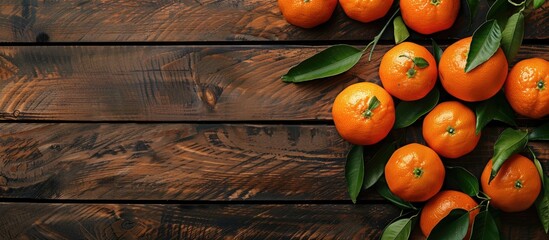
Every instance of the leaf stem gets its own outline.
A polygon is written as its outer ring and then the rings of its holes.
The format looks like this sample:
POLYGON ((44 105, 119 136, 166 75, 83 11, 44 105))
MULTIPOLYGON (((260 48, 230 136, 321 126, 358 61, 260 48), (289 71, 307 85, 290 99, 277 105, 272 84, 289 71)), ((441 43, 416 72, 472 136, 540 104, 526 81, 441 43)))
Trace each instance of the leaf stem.
POLYGON ((371 46, 370 52, 369 54, 368 61, 372 61, 371 60, 373 53, 374 50, 378 42, 388 26, 400 11, 400 8, 398 8, 393 15, 389 18, 387 22, 378 35, 376 35, 372 41, 364 48, 363 52, 365 51, 371 46))
POLYGON ((489 209, 490 201, 487 201, 486 206, 486 211, 490 210, 489 209))
POLYGON ((525 0, 520 3, 516 3, 511 0, 508 0, 508 4, 509 3, 514 6, 519 7, 519 6, 523 6, 527 1, 525 0))
POLYGON ((484 193, 485 192, 480 191, 479 192, 476 196, 477 198, 485 200, 491 200, 491 198, 484 193), (480 196, 481 193, 483 196, 480 196))
POLYGON ((476 206, 467 212, 471 212, 477 209, 482 208, 483 204, 486 202, 487 202, 486 206, 487 210, 490 202, 490 199, 485 199, 482 201, 476 206))

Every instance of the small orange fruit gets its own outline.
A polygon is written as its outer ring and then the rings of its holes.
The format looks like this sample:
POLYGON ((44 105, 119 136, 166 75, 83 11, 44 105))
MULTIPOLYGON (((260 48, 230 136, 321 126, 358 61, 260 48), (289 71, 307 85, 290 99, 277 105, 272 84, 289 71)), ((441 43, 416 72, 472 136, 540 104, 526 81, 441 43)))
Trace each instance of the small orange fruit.
POLYGON ((446 91, 455 97, 465 101, 473 102, 485 100, 495 95, 502 87, 507 76, 508 66, 507 60, 501 48, 488 60, 474 69, 467 73, 464 71, 472 37, 468 37, 460 40, 448 47, 443 53, 440 60, 438 68, 441 82, 446 91))
POLYGON ((386 15, 390 8, 393 3, 393 0, 338 0, 347 16, 355 20, 366 23, 371 22, 380 18, 386 15))
POLYGON ((504 88, 505 94, 512 108, 518 113, 524 116, 537 119, 541 118, 549 114, 549 85, 549 62, 540 58, 533 58, 520 61, 513 67, 508 76, 504 88))
POLYGON ((488 162, 481 176, 481 185, 483 190, 491 199, 491 205, 505 212, 517 212, 526 210, 534 203, 541 190, 541 179, 537 170, 533 162, 529 159, 516 153, 504 162, 495 178, 488 184, 492 167, 492 159, 488 162))
POLYGON ((312 28, 328 21, 332 15, 337 5, 337 0, 278 0, 278 5, 280 10, 287 22, 296 26, 304 28, 312 28))
POLYGON ((426 203, 420 215, 420 227, 424 235, 428 236, 436 225, 454 209, 463 209, 469 211, 469 226, 467 234, 464 239, 469 239, 474 219, 479 212, 479 208, 472 211, 478 204, 471 197, 464 193, 452 190, 446 190, 440 192, 426 203))
POLYGON ((403 19, 407 26, 419 33, 426 34, 430 34, 450 28, 454 23, 458 14, 460 6, 460 0, 400 0, 400 6, 403 19))
POLYGON ((379 76, 384 88, 393 96, 405 101, 411 101, 418 100, 426 96, 432 89, 435 85, 438 76, 436 62, 433 56, 425 47, 409 42, 404 42, 387 51, 383 57, 379 69, 379 76))
POLYGON ((458 158, 472 151, 476 146, 480 138, 480 134, 476 135, 476 116, 468 107, 456 101, 442 102, 434 108, 424 119, 422 131, 423 137, 429 146, 440 155, 449 158, 458 158))
POLYGON ((369 145, 377 143, 387 136, 392 128, 395 121, 395 114, 394 103, 390 94, 381 87, 374 83, 366 82, 354 84, 344 89, 335 99, 332 109, 332 114, 336 129, 343 139, 351 143, 358 145, 369 145))
POLYGON ((436 194, 441 188, 443 184, 445 175, 445 168, 439 156, 430 148, 420 144, 412 143, 397 149, 390 158, 385 167, 385 178, 389 188, 393 194, 406 201, 415 202, 420 202, 428 200, 436 194))

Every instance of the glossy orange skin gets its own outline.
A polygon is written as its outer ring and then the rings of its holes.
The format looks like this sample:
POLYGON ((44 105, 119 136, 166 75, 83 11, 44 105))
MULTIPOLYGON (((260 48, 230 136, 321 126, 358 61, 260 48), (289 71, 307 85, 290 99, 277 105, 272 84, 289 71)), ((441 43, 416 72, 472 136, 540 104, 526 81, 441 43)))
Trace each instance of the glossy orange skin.
POLYGON ((278 0, 278 5, 286 21, 293 25, 298 26, 304 28, 312 28, 328 21, 331 17, 337 5, 337 0, 278 0))
POLYGON ((393 3, 393 0, 338 0, 347 16, 355 20, 366 23, 379 19, 386 15, 390 8, 393 3))
POLYGON ((447 101, 439 104, 424 118, 422 131, 423 137, 428 145, 440 155, 449 158, 457 158, 469 153, 476 147, 480 139, 480 133, 476 136, 476 117, 472 110, 457 101, 447 101), (450 128, 454 129, 452 132, 450 128))
POLYGON ((540 58, 530 58, 518 62, 511 70, 507 78, 504 89, 506 97, 515 112, 527 117, 537 119, 542 118, 549 114, 549 62, 540 58))
POLYGON ((416 143, 412 143, 397 149, 392 155, 385 167, 385 178, 391 192, 405 201, 414 202, 422 202, 429 199, 439 192, 444 181, 445 173, 445 168, 440 158, 433 150, 426 146, 416 143), (422 174, 418 177, 414 171, 421 168, 422 174))
POLYGON ((492 97, 501 89, 507 77, 508 63, 503 52, 500 47, 491 58, 468 73, 464 71, 469 48, 472 38, 468 37, 460 40, 448 47, 442 54, 439 64, 439 73, 441 82, 446 91, 453 96, 462 100, 471 102, 482 101, 492 97))
MULTIPOLYGON (((436 225, 454 209, 463 209, 469 211, 477 206, 476 201, 466 194, 464 193, 452 190, 441 191, 426 203, 421 213, 420 220, 420 227, 424 235, 428 236, 436 225)), ((469 239, 474 219, 479 212, 479 209, 475 209, 469 213, 469 218, 470 218, 468 231, 466 237, 463 239, 469 239)))
POLYGON ((384 88, 393 96, 405 101, 411 101, 418 100, 426 96, 432 89, 435 86, 438 75, 436 62, 432 54, 423 46, 408 42, 403 42, 386 52, 381 61, 379 69, 379 75, 384 88), (413 67, 412 59, 416 57, 420 57, 426 60, 430 65, 425 68, 414 67, 416 71, 415 75, 411 78, 407 76, 407 71, 413 67), (405 55, 411 58, 399 57, 405 55))
POLYGON ((492 166, 492 160, 489 161, 482 173, 481 178, 481 185, 483 190, 491 199, 491 205, 505 212, 519 212, 528 209, 535 201, 541 190, 541 179, 537 170, 533 162, 529 159, 519 154, 515 154, 505 161, 495 178, 488 184, 492 166), (521 182, 522 188, 516 188, 515 185, 517 180, 521 182))
POLYGON ((387 136, 394 124, 395 120, 395 112, 393 100, 389 93, 377 84, 368 82, 360 82, 347 87, 336 97, 332 109, 332 116, 337 130, 342 138, 351 143, 358 145, 369 145, 377 143, 387 136), (373 115, 367 119, 363 114, 369 107, 368 103, 374 96, 380 101, 380 105, 372 111, 373 115))
POLYGON ((401 0, 400 5, 402 16, 404 21, 408 27, 419 33, 426 34, 430 34, 450 28, 454 23, 458 15, 460 7, 460 0, 438 0, 438 5, 432 4, 433 0, 401 0))

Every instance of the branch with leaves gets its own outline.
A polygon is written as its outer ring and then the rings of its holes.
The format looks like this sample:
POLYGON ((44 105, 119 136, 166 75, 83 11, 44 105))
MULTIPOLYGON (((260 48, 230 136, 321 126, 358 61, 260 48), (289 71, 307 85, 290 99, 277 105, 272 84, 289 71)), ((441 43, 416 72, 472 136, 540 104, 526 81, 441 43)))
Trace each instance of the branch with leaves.
MULTIPOLYGON (((474 33, 467 59, 466 72, 471 71, 489 59, 501 46, 506 56, 508 61, 512 61, 518 52, 522 43, 524 34, 524 19, 526 15, 544 4, 546 0, 525 0, 520 3, 516 3, 511 0, 495 0, 489 8, 486 20, 474 33)), ((293 67, 282 77, 283 81, 289 83, 299 83, 338 75, 351 69, 361 58, 369 48, 368 60, 370 61, 376 46, 389 25, 393 22, 394 38, 396 44, 403 42, 410 36, 409 32, 399 13, 401 8, 398 8, 389 19, 377 36, 362 50, 349 45, 338 45, 332 46, 316 54, 293 67)), ((466 0, 466 10, 471 24, 473 16, 477 13, 480 0, 466 0)), ((440 54, 436 49, 435 55, 440 54)))
MULTIPOLYGON (((372 157, 365 161, 370 154, 364 146, 353 146, 347 156, 345 171, 348 191, 352 201, 356 203, 360 193, 367 189, 373 188, 385 199, 402 209, 402 213, 383 230, 382 239, 408 239, 421 211, 421 204, 407 202, 394 195, 390 190, 384 178, 384 166, 403 140, 388 142, 386 139, 385 144, 376 145, 378 149, 372 157)), ((474 31, 466 61, 465 72, 470 72, 488 60, 501 48, 509 63, 515 58, 523 41, 524 33, 525 16, 545 3, 545 0, 527 0, 517 3, 512 0, 496 0, 491 2, 485 21, 474 31)), ((452 211, 436 225, 428 239, 464 239, 469 226, 469 212, 478 209, 479 213, 475 218, 472 233, 472 239, 499 239, 499 233, 496 221, 498 212, 490 206, 491 198, 480 191, 479 180, 471 173, 462 167, 446 166, 445 188, 458 190, 481 201, 477 207, 469 211, 458 209, 452 211)), ((299 83, 333 76, 346 72, 358 63, 369 50, 368 61, 370 61, 374 50, 388 26, 392 23, 395 44, 399 44, 409 38, 410 34, 398 8, 392 15, 379 33, 363 50, 349 45, 338 45, 332 46, 305 60, 289 70, 281 79, 288 83, 299 83)), ((549 141, 549 124, 545 124, 530 132, 509 128, 504 130, 495 143, 492 168, 490 174, 490 181, 496 177, 501 167, 509 157, 526 149, 529 141, 549 141)), ((487 124, 494 120, 516 127, 515 114, 501 91, 493 97, 487 100, 473 104, 476 114, 476 132, 478 135, 487 124)), ((396 119, 393 129, 405 129, 433 109, 438 103, 444 93, 435 88, 426 97, 416 101, 399 101, 395 111, 396 119)), ((549 179, 532 150, 529 148, 543 184, 543 189, 535 203, 539 217, 546 233, 549 229, 549 179)), ((427 67, 428 63, 424 59, 416 58, 406 55, 398 56, 412 61, 412 65, 407 72, 407 77, 413 77, 419 69, 427 67)), ((465 0, 469 24, 478 11, 480 0, 465 0)), ((432 40, 433 54, 438 64, 444 51, 432 40)), ((376 106, 370 102, 368 106, 376 106)))
MULTIPOLYGON (((353 166, 360 165, 359 171, 346 171, 349 193, 354 203, 361 191, 373 187, 382 197, 403 210, 402 214, 391 222, 383 231, 381 239, 408 239, 413 228, 417 223, 417 217, 421 211, 420 206, 404 201, 391 193, 383 176, 383 168, 397 147, 397 142, 390 142, 382 145, 376 153, 364 164, 365 153, 363 146, 353 146, 347 157, 347 170, 357 170, 353 166)), ((457 190, 480 200, 480 204, 470 211, 460 210, 454 210, 435 227, 428 239, 463 239, 469 226, 469 212, 475 209, 480 209, 479 213, 475 218, 471 239, 499 239, 499 232, 495 216, 499 215, 496 209, 490 207, 491 198, 481 191, 479 181, 471 172, 462 167, 454 166, 447 166, 444 183, 445 189, 457 190)), ((527 150, 530 152, 542 183, 542 190, 535 203, 537 213, 546 233, 549 231, 549 177, 545 173, 540 162, 531 148, 527 146, 529 141, 549 141, 549 122, 534 129, 530 132, 508 128, 504 130, 496 141, 494 147, 493 163, 490 178, 493 179, 498 173, 501 167, 510 156, 527 150)))

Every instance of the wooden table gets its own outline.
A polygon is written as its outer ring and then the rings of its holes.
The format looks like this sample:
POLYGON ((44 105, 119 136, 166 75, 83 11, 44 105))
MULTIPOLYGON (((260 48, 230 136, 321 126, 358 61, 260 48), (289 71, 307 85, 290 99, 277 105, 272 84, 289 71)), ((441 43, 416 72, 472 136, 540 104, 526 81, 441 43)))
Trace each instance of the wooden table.
MULTIPOLYGON (((324 80, 296 85, 283 83, 280 78, 290 67, 329 45, 337 43, 365 45, 377 34, 386 19, 366 25, 350 20, 338 9, 332 19, 320 28, 305 30, 288 25, 283 19, 274 0, 198 0, 138 0, 69 1, 61 0, 1 0, 0 8, 0 239, 266 239, 277 238, 374 239, 379 237, 384 226, 400 212, 373 191, 363 193, 358 204, 353 205, 347 194, 344 174, 345 156, 350 146, 335 131, 330 112, 333 99, 345 86, 362 81, 379 82, 377 71, 380 58, 393 44, 390 30, 386 33, 371 62, 363 60, 348 73, 324 80)), ((524 44, 517 58, 541 57, 549 60, 549 12, 547 3, 544 8, 528 16, 524 44)), ((509 239, 547 239, 533 208, 523 213, 502 215, 502 232, 509 239)), ((464 158, 445 162, 452 165, 462 165, 478 176, 492 154, 493 143, 505 125, 492 122, 486 129, 476 150, 464 158)), ((453 29, 432 36, 443 46, 469 35, 483 20, 487 7, 485 1, 471 29, 466 28, 466 18, 461 16, 453 29)), ((540 142, 530 143, 547 171, 549 167, 549 144, 540 142)), ((406 132, 409 141, 423 142, 419 123, 406 132)), ((430 38, 413 34, 411 40, 429 46, 430 38)), ((521 126, 528 128, 544 122, 520 119, 521 126)))

